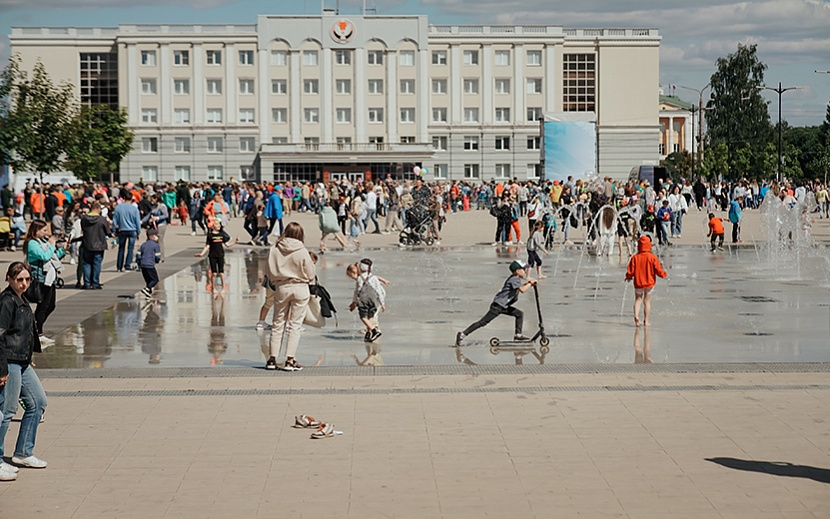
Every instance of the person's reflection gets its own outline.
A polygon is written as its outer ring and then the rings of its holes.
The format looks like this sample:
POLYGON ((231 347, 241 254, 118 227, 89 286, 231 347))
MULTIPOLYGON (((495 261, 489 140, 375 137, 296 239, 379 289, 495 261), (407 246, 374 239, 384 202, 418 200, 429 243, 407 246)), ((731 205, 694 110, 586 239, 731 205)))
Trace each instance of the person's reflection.
POLYGON ((376 342, 372 343, 366 342, 365 346, 367 354, 366 358, 362 360, 356 355, 352 355, 357 365, 364 366, 380 366, 384 365, 383 359, 380 357, 381 351, 380 344, 376 342))
POLYGON ((211 328, 209 334, 208 351, 212 354, 211 362, 211 366, 222 364, 222 355, 226 352, 228 347, 225 335, 225 301, 223 293, 217 293, 213 295, 211 309, 212 309, 211 328))
POLYGON ((85 320, 82 325, 82 334, 84 346, 83 352, 84 362, 87 367, 98 368, 104 367, 105 361, 110 359, 113 330, 109 329, 115 325, 111 320, 109 327, 104 315, 109 313, 112 318, 112 312, 100 312, 85 320))
POLYGON ((635 364, 652 364, 651 351, 649 333, 649 327, 635 327, 634 340, 634 349, 635 355, 634 360, 635 364), (642 335, 642 343, 641 340, 641 333, 642 335))
POLYGON ((161 320, 158 313, 159 307, 158 301, 149 301, 143 306, 146 312, 143 325, 143 332, 139 336, 141 343, 142 352, 148 356, 148 363, 152 365, 160 364, 161 342, 160 338, 161 332, 161 320))
POLYGON ((456 359, 459 363, 463 363, 469 365, 477 365, 477 363, 476 363, 465 356, 462 351, 460 347, 456 347, 455 349, 456 359))
POLYGON ((259 267, 260 263, 260 255, 252 251, 248 251, 245 256, 244 261, 245 272, 249 293, 254 294, 259 293, 261 289, 262 276, 261 276, 259 267))

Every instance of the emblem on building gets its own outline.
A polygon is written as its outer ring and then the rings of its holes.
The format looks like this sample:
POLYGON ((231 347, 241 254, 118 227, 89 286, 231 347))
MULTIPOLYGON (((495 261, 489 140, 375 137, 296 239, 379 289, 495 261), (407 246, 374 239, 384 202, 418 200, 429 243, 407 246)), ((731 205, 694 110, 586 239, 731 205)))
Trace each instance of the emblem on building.
POLYGON ((346 19, 341 19, 333 23, 331 31, 331 36, 334 41, 341 44, 347 43, 353 36, 355 31, 355 27, 353 23, 346 19))

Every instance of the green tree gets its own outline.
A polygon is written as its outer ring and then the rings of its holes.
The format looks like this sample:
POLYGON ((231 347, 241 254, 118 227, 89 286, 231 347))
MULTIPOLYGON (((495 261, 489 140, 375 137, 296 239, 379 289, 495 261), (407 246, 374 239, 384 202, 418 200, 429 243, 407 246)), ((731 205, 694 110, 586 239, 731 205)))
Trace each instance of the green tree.
POLYGON ((764 85, 764 73, 767 68, 766 64, 761 63, 756 54, 756 45, 739 45, 736 52, 716 61, 717 70, 711 77, 712 94, 707 106, 708 110, 706 114, 709 141, 711 145, 723 144, 727 146, 729 171, 733 177, 739 174, 761 178, 762 172, 760 154, 770 139, 772 129, 770 125, 767 102, 761 96, 759 88, 764 85), (735 165, 734 160, 738 158, 737 149, 748 148, 748 152, 741 152, 741 161, 748 159, 748 167, 739 171, 732 171, 735 165))
POLYGON ((690 153, 685 150, 681 152, 674 152, 670 154, 662 161, 662 165, 668 169, 673 179, 677 180, 682 177, 687 179, 691 177, 692 161, 690 153))
POLYGON ((90 107, 82 106, 73 121, 73 137, 66 150, 66 167, 82 180, 91 180, 100 178, 109 172, 116 171, 122 159, 132 148, 134 135, 127 127, 127 112, 122 109, 114 109, 104 105, 90 107))
POLYGON ((718 143, 707 148, 706 153, 701 164, 701 175, 714 181, 727 176, 728 170, 728 152, 726 144, 722 143, 718 143))

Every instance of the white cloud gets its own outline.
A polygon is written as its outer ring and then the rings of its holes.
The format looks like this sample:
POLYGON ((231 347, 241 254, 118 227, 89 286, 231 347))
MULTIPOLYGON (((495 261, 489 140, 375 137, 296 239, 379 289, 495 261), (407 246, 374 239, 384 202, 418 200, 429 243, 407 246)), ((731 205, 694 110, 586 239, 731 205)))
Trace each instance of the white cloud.
POLYGON ((63 9, 94 8, 131 8, 145 6, 149 7, 162 5, 171 7, 176 5, 198 9, 206 9, 239 3, 243 0, 139 0, 127 3, 122 0, 61 0, 57 2, 53 0, 0 0, 0 11, 18 9, 48 9, 52 10, 63 9))

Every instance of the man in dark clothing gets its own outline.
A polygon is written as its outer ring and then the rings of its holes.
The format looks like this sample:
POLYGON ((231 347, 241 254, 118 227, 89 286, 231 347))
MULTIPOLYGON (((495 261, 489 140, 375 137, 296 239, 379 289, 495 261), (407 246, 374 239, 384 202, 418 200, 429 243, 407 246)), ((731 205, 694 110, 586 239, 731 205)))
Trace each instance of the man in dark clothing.
POLYGON ((100 282, 100 275, 104 252, 107 248, 107 238, 111 233, 108 220, 100 215, 101 207, 99 202, 95 201, 91 206, 89 214, 82 216, 81 225, 83 232, 82 242, 84 258, 84 289, 102 289, 103 287, 100 282))
POLYGON ((45 205, 46 221, 51 222, 56 213, 56 208, 60 205, 60 201, 56 195, 56 191, 60 189, 57 187, 53 187, 49 189, 49 194, 45 200, 45 205))
POLYGON ((14 196, 12 191, 9 189, 9 185, 5 184, 0 191, 0 201, 2 201, 2 206, 4 210, 10 207, 13 207, 13 200, 14 196))
POLYGON ((176 188, 176 193, 177 199, 176 201, 177 205, 184 201, 186 207, 190 207, 191 198, 190 191, 187 185, 184 181, 180 181, 176 188))

